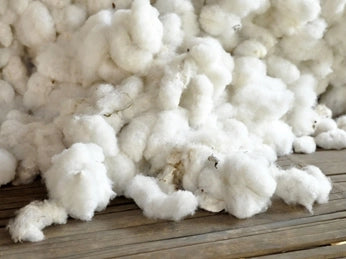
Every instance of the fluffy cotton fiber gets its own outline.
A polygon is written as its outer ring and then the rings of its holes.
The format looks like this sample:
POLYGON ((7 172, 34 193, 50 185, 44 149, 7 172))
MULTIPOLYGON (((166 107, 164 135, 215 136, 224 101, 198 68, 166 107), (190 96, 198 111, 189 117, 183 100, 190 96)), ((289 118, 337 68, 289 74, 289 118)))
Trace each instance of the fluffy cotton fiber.
POLYGON ((345 1, 294 0, 290 1, 192 0, 116 0, 89 1, 73 0, 1 0, 0 5, 0 184, 30 184, 39 174, 44 179, 50 199, 42 202, 36 201, 23 208, 8 226, 14 241, 38 241, 44 238, 42 228, 54 223, 65 224, 67 216, 90 221, 95 212, 103 209, 116 194, 132 198, 149 218, 179 220, 194 213, 198 207, 215 212, 224 210, 239 218, 247 218, 268 209, 273 195, 280 196, 287 204, 301 204, 311 211, 313 204, 327 202, 332 183, 313 165, 303 169, 280 170, 275 164, 277 157, 292 153, 312 153, 319 147, 327 149, 346 149, 346 95, 345 1))
POLYGON ((4 149, 0 149, 0 162, 1 166, 0 173, 0 186, 6 184, 10 182, 15 178, 15 174, 16 166, 17 162, 14 156, 6 150, 4 149))

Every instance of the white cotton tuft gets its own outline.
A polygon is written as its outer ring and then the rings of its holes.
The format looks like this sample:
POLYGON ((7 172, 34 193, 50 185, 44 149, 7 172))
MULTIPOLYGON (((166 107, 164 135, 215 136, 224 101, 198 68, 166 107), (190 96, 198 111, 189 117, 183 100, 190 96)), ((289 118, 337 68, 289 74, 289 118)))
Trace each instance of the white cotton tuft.
POLYGON ((4 103, 9 104, 13 103, 15 96, 15 92, 12 87, 9 83, 3 80, 0 80, 0 103, 4 103))
POLYGON ((238 45, 234 50, 234 54, 240 56, 246 56, 260 58, 264 58, 267 54, 267 50, 265 46, 260 42, 256 40, 246 40, 238 44, 238 45))
POLYGON ((115 194, 112 190, 112 184, 110 180, 107 176, 106 168, 103 163, 104 156, 101 148, 94 144, 87 144, 77 143, 52 158, 52 165, 44 175, 47 188, 50 199, 57 201, 67 212, 71 216, 83 220, 91 220, 95 210, 99 211, 105 208, 111 199, 115 197, 115 194), (64 191, 61 192, 62 187, 64 191))
POLYGON ((239 218, 247 218, 259 213, 266 211, 270 203, 270 197, 274 194, 276 187, 276 182, 271 173, 266 161, 261 159, 255 159, 243 154, 238 154, 232 156, 226 160, 221 173, 224 174, 220 177, 225 184, 225 194, 226 210, 233 215, 239 218))
POLYGON ((294 152, 299 153, 303 153, 308 154, 312 153, 316 151, 316 144, 314 138, 310 136, 301 136, 303 137, 298 137, 294 140, 293 145, 294 152))
POLYGON ((335 129, 328 131, 320 134, 315 137, 316 144, 320 147, 326 149, 337 149, 337 150, 346 148, 346 131, 339 129, 335 129))
POLYGON ((146 71, 153 59, 153 55, 157 53, 160 49, 162 44, 163 30, 162 24, 158 18, 158 12, 150 5, 149 1, 134 0, 132 4, 131 9, 127 11, 115 12, 112 18, 112 26, 114 29, 114 33, 111 33, 110 50, 111 57, 118 66, 127 71, 134 73, 142 73, 146 71))
POLYGON ((270 56, 266 61, 268 71, 268 75, 282 79, 286 84, 290 84, 297 80, 300 76, 300 72, 299 70, 294 64, 287 60, 278 56, 270 56))
POLYGON ((277 188, 275 194, 281 198, 288 204, 300 204, 304 206, 312 213, 312 206, 314 202, 322 203, 326 203, 328 200, 328 196, 332 188, 332 186, 329 178, 326 177, 317 167, 313 166, 307 166, 301 170, 294 168, 284 171, 280 172, 277 177, 277 188))
POLYGON ((11 45, 13 38, 12 32, 10 26, 7 24, 3 24, 5 23, 0 22, 0 43, 5 47, 9 47, 11 45))
POLYGON ((48 199, 43 201, 34 201, 27 205, 23 208, 16 212, 17 216, 9 222, 7 227, 13 240, 16 242, 28 241, 32 242, 36 242, 40 241, 44 239, 44 235, 42 229, 53 224, 65 224, 68 216, 64 208, 57 203, 48 199))
POLYGON ((55 31, 54 22, 46 6, 39 1, 32 1, 21 15, 17 25, 16 26, 16 34, 23 44, 29 47, 37 48, 40 44, 50 42, 55 40, 56 33, 55 31))
POLYGON ((343 114, 346 113, 346 87, 334 87, 327 91, 321 98, 321 102, 323 103, 333 111, 334 116, 338 116, 343 114))
POLYGON ((338 128, 339 128, 346 131, 346 115, 342 115, 344 116, 340 116, 337 120, 337 124, 338 128))
POLYGON ((67 144, 70 145, 77 142, 88 143, 93 143, 99 145, 103 150, 105 156, 115 156, 118 152, 117 138, 113 129, 105 120, 102 116, 98 115, 91 115, 93 116, 84 115, 82 116, 75 116, 70 119, 64 126, 63 130, 64 138, 67 144))
POLYGON ((196 198, 191 192, 187 191, 179 190, 172 193, 167 194, 162 191, 159 186, 155 178, 145 176, 141 175, 137 175, 131 182, 126 191, 126 196, 133 198, 137 205, 143 210, 145 215, 152 218, 169 219, 177 221, 185 217, 194 213, 197 208, 198 203, 196 198))
POLYGON ((123 195, 127 187, 130 182, 135 176, 137 172, 136 164, 129 157, 122 153, 118 153, 116 156, 112 157, 107 157, 105 160, 105 165, 107 169, 107 174, 109 178, 113 183, 113 189, 117 194, 118 195, 123 195))
POLYGON ((6 149, 0 148, 0 162, 1 166, 0 171, 0 186, 6 184, 10 182, 15 178, 17 163, 16 158, 9 152, 6 149))
POLYGON ((317 122, 314 134, 316 136, 324 132, 331 131, 331 130, 335 130, 337 128, 337 124, 333 119, 329 118, 322 118, 321 120, 317 122))

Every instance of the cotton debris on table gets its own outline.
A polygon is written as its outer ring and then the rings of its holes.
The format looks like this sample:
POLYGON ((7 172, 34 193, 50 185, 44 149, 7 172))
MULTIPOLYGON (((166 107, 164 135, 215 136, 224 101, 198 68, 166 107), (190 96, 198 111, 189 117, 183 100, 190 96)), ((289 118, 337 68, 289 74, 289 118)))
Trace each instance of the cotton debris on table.
POLYGON ((224 210, 239 218, 247 218, 267 210, 273 196, 278 196, 289 204, 301 204, 311 212, 314 203, 326 203, 331 189, 331 181, 315 166, 283 170, 275 164, 277 157, 294 152, 309 153, 316 151, 316 146, 327 149, 346 149, 346 83, 345 0, 264 0, 258 1, 244 0, 101 0, 0 0, 0 13, 0 185, 30 183, 40 174, 47 187, 49 199, 45 201, 36 201, 19 210, 16 217, 10 221, 8 228, 14 241, 38 241, 44 238, 42 228, 52 224, 65 224, 68 216, 83 220, 91 220, 95 212, 104 209, 116 195, 123 195, 134 200, 149 218, 179 220, 194 213, 198 207, 215 212, 224 210))

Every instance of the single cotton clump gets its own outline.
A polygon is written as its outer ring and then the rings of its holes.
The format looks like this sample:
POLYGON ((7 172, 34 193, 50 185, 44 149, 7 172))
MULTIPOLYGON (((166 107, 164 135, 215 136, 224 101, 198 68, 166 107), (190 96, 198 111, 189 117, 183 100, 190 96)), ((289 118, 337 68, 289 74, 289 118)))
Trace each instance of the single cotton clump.
POLYGON ((32 202, 28 205, 18 211, 16 218, 10 221, 8 228, 12 238, 16 242, 28 241, 35 242, 40 241, 44 239, 44 235, 42 231, 43 228, 52 224, 65 224, 67 220, 67 214, 64 208, 60 206, 54 201, 46 201, 36 201, 32 202))
POLYGON ((191 192, 187 191, 181 191, 181 190, 171 193, 167 194, 162 191, 154 178, 138 175, 132 180, 126 192, 126 196, 133 198, 140 208, 142 208, 146 216, 154 218, 166 219, 179 220, 184 217, 188 215, 192 215, 195 211, 197 207, 198 203, 196 198, 191 192))
POLYGON ((307 154, 312 153, 316 151, 316 144, 314 138, 310 136, 302 136, 304 137, 299 137, 294 140, 293 145, 294 151, 297 153, 305 153, 307 154))
POLYGON ((45 180, 48 190, 49 198, 58 202, 67 212, 72 217, 84 220, 90 220, 93 216, 95 211, 100 211, 106 207, 110 199, 114 198, 115 194, 112 190, 112 184, 106 174, 106 168, 103 163, 104 156, 101 148, 94 144, 86 144, 76 143, 68 149, 57 155, 52 158, 52 165, 44 175, 45 180), (60 192, 62 187, 65 192, 60 192))
POLYGON ((6 150, 4 149, 0 149, 0 162, 1 166, 0 173, 0 186, 8 183, 12 181, 15 177, 17 162, 14 156, 6 150))
POLYGON ((277 187, 275 193, 277 195, 284 200, 287 204, 300 204, 304 206, 312 213, 312 206, 314 202, 321 203, 326 203, 328 200, 328 195, 331 190, 332 186, 329 178, 326 177, 317 167, 313 166, 307 166, 301 170, 294 168, 284 171, 280 172, 277 178, 277 187))

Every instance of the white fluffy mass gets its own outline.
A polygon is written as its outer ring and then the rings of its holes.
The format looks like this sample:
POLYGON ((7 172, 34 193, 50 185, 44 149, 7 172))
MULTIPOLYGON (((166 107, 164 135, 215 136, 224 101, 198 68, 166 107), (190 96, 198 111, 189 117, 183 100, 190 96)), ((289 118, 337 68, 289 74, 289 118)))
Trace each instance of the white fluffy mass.
POLYGON ((215 212, 224 210, 239 218, 247 218, 267 210, 271 203, 272 196, 277 195, 290 204, 301 204, 311 211, 313 204, 327 202, 332 183, 314 166, 301 169, 294 168, 284 171, 275 165, 277 157, 292 153, 313 153, 317 147, 328 149, 346 149, 346 65, 345 1, 311 0, 245 0, 115 0, 90 1, 72 0, 0 0, 0 185, 30 183, 40 174, 48 189, 49 200, 30 204, 19 211, 15 219, 10 222, 9 229, 14 241, 38 241, 44 238, 42 228, 55 223, 65 223, 68 215, 81 220, 91 220, 95 212, 104 209, 116 193, 132 198, 149 218, 179 220, 194 213, 198 207, 215 212))

